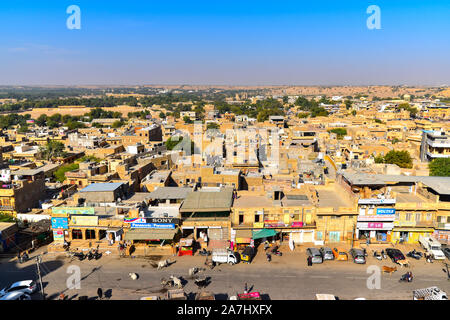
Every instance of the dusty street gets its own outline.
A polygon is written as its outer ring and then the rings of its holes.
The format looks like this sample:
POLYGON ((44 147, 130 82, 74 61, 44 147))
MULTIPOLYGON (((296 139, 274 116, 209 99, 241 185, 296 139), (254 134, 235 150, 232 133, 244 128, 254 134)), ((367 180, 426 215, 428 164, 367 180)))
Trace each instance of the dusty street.
MULTIPOLYGON (((408 268, 398 267, 398 271, 391 275, 381 274, 381 289, 368 289, 367 280, 370 275, 367 271, 369 266, 394 266, 390 259, 379 261, 369 255, 366 265, 357 265, 350 261, 330 261, 310 267, 306 265, 305 246, 299 246, 292 252, 283 247, 283 257, 273 256, 271 263, 266 261, 264 253, 260 250, 252 264, 224 265, 204 271, 202 275, 211 277, 211 283, 206 289, 215 293, 217 299, 226 299, 231 295, 244 292, 244 282, 248 282, 248 287, 260 292, 270 299, 314 299, 316 293, 331 293, 342 299, 353 299, 362 297, 368 299, 412 299, 412 290, 436 285, 448 293, 450 292, 450 282, 443 270, 444 266, 442 262, 427 263, 423 260, 409 259, 412 265, 408 268), (413 283, 399 283, 400 276, 408 270, 413 271, 414 279, 413 283)), ((46 296, 53 300, 62 292, 72 299, 85 295, 94 298, 100 286, 110 299, 136 299, 150 295, 162 295, 165 291, 160 284, 160 279, 172 275, 182 277, 186 280, 185 291, 192 296, 198 289, 188 275, 188 269, 195 266, 202 267, 205 258, 201 256, 168 257, 176 263, 159 271, 151 265, 151 260, 142 258, 119 258, 106 256, 97 261, 84 261, 72 260, 61 254, 44 254, 42 267, 43 281, 46 296), (67 271, 70 265, 80 266, 81 274, 80 289, 67 289, 66 281, 70 275, 67 271), (133 280, 128 276, 130 272, 138 273, 139 279, 133 280)), ((17 264, 17 260, 14 258, 9 261, 5 258, 0 265, 2 273, 0 284, 3 287, 14 281, 36 278, 36 265, 33 260, 23 264, 17 264)), ((405 254, 410 247, 399 247, 405 254)), ((40 294, 34 294, 34 299, 40 299, 40 294)), ((152 257, 157 260, 162 257, 152 257)))

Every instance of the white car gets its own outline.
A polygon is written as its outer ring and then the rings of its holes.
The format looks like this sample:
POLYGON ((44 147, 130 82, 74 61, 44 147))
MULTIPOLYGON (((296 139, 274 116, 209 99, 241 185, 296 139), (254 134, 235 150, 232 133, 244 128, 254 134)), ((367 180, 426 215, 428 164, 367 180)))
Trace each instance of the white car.
POLYGON ((31 300, 31 296, 26 293, 19 291, 15 291, 7 293, 6 294, 0 297, 0 301, 7 300, 31 300))
POLYGON ((33 293, 37 290, 37 286, 35 281, 31 280, 26 280, 22 281, 16 282, 5 288, 1 290, 0 291, 0 297, 13 292, 21 292, 30 295, 33 293))

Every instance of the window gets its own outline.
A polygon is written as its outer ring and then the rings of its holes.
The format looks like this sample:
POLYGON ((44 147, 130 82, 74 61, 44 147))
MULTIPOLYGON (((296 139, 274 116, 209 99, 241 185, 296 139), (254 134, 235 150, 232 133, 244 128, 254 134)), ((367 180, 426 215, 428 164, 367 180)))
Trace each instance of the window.
POLYGON ((427 213, 426 216, 426 221, 431 221, 432 219, 432 214, 431 213, 427 213))
POLYGON ((243 224, 244 222, 244 215, 240 214, 239 217, 239 224, 243 224))
POLYGON ((72 232, 72 239, 83 239, 82 235, 82 231, 78 229, 73 229, 72 232))
POLYGON ((85 231, 85 235, 87 240, 90 239, 94 239, 96 238, 95 234, 95 230, 91 229, 86 229, 85 231))
POLYGON ((417 222, 421 221, 421 213, 416 213, 415 216, 415 221, 417 222))
POLYGON ((411 221, 412 215, 412 214, 408 212, 408 213, 405 214, 405 221, 411 221))
POLYGON ((397 220, 398 222, 399 218, 399 213, 397 210, 395 213, 395 220, 397 220))
POLYGON ((255 217, 254 221, 257 223, 261 222, 260 221, 260 215, 256 214, 255 213, 255 217))

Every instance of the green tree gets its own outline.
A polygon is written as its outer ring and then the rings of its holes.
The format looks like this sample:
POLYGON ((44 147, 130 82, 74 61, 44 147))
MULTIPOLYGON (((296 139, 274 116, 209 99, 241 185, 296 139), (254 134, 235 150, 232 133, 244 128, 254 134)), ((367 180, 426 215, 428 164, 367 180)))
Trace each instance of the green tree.
POLYGON ((188 124, 192 124, 193 122, 190 118, 189 116, 184 116, 183 119, 184 123, 188 124))
POLYGON ((430 172, 430 176, 441 176, 450 177, 450 158, 436 158, 428 164, 428 165, 430 172))
POLYGON ((207 125, 207 130, 212 129, 219 129, 220 127, 217 123, 211 122, 210 121, 207 125))
POLYGON ((352 105, 352 102, 349 100, 345 100, 345 106, 347 110, 351 109, 352 105))
POLYGON ((60 157, 65 156, 66 152, 65 154, 64 148, 65 150, 65 145, 62 143, 58 141, 52 140, 50 140, 45 146, 40 148, 40 152, 41 151, 43 156, 45 160, 50 160, 55 157, 60 157))
POLYGON ((159 118, 164 119, 166 118, 166 114, 163 113, 165 112, 160 112, 159 117, 159 118))
POLYGON ((412 159, 408 151, 404 150, 405 151, 401 151, 391 150, 385 155, 384 159, 384 163, 391 164, 395 164, 402 168, 412 168, 412 159))
POLYGON ((112 124, 112 128, 116 128, 114 129, 122 127, 124 124, 125 123, 121 120, 117 120, 112 124))
POLYGON ((338 139, 340 140, 341 139, 345 136, 347 135, 347 130, 343 128, 336 128, 328 130, 328 132, 334 133, 336 134, 338 139))
POLYGON ((374 159, 375 163, 384 163, 384 157, 380 155, 381 156, 376 156, 374 159))

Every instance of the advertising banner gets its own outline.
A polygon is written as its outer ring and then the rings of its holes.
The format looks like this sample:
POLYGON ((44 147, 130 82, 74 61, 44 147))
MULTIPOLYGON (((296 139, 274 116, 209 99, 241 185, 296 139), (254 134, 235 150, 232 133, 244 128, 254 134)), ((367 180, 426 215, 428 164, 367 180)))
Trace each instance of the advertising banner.
POLYGON ((175 225, 173 224, 166 224, 148 223, 131 223, 131 228, 137 228, 156 229, 175 229, 175 225))
POLYGON ((94 215, 96 210, 92 207, 52 207, 52 213, 55 214, 60 214, 79 215, 94 215))
POLYGON ((53 238, 55 242, 63 242, 64 240, 64 233, 63 229, 57 229, 53 230, 53 238))
POLYGON ((98 216, 71 216, 71 223, 72 225, 83 226, 97 226, 98 224, 98 216))
POLYGON ((395 208, 377 208, 376 211, 377 214, 386 215, 395 215, 395 208))
POLYGON ((53 229, 68 229, 68 218, 51 218, 52 228, 53 229))

